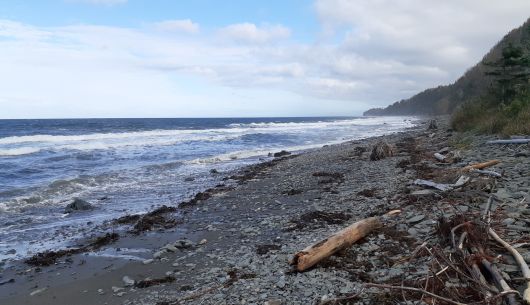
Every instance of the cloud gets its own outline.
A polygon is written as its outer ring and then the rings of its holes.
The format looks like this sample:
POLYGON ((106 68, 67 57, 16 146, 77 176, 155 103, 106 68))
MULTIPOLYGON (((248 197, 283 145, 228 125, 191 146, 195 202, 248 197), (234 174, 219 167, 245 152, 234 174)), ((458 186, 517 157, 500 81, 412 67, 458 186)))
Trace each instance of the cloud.
POLYGON ((530 8, 530 1, 514 0, 508 5, 492 1, 473 0, 459 1, 410 0, 396 1, 384 0, 372 1, 316 0, 314 7, 321 28, 314 41, 302 41, 284 25, 242 23, 202 32, 198 35, 163 35, 160 31, 198 33, 199 25, 188 19, 163 21, 146 27, 127 27, 86 25, 70 25, 55 27, 42 27, 9 20, 0 20, 0 71, 9 71, 0 75, 0 113, 2 117, 55 116, 52 112, 60 112, 62 116, 173 116, 224 116, 356 114, 370 106, 382 106, 412 95, 424 89, 453 81, 478 60, 511 29, 523 23, 530 8))
POLYGON ((184 19, 182 20, 168 20, 155 23, 154 25, 156 29, 161 31, 176 32, 183 32, 192 34, 199 32, 199 24, 193 22, 189 19, 184 19))
POLYGON ((128 2, 128 0, 65 0, 65 2, 72 3, 81 3, 97 5, 102 5, 111 6, 115 5, 124 4, 128 2))
POLYGON ((224 38, 237 42, 262 44, 282 40, 289 38, 291 31, 287 27, 280 25, 267 25, 259 27, 252 23, 241 23, 237 24, 233 24, 225 27, 219 30, 219 35, 224 38))

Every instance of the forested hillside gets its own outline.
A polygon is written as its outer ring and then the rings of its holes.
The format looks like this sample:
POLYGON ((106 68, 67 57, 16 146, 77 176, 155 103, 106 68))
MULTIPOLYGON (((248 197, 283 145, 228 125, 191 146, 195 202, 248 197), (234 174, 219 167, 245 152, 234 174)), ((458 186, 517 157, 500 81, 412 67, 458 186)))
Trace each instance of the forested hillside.
POLYGON ((505 107, 514 100, 528 100, 528 77, 530 73, 530 18, 520 27, 511 31, 484 56, 483 60, 470 69, 453 84, 428 89, 408 99, 399 101, 385 108, 370 109, 363 115, 437 115, 454 113, 466 105, 466 109, 471 110, 468 104, 483 105, 488 101, 486 106, 490 108, 505 107))

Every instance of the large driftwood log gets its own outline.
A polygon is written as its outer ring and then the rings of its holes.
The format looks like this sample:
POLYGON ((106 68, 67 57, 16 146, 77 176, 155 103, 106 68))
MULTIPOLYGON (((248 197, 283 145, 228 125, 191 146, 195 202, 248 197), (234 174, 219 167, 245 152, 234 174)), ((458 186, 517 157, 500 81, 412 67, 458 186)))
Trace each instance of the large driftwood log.
MULTIPOLYGON (((343 249, 348 247, 374 230, 382 227, 381 217, 371 217, 359 221, 335 233, 327 238, 307 247, 301 251, 295 254, 290 263, 296 266, 297 271, 304 271, 326 258, 343 249)), ((394 215, 401 212, 398 210, 394 210, 384 215, 387 216, 394 215)))
POLYGON ((462 169, 463 171, 467 171, 475 169, 480 169, 478 170, 485 168, 496 165, 497 164, 501 162, 498 160, 491 160, 486 162, 474 164, 467 166, 462 169))

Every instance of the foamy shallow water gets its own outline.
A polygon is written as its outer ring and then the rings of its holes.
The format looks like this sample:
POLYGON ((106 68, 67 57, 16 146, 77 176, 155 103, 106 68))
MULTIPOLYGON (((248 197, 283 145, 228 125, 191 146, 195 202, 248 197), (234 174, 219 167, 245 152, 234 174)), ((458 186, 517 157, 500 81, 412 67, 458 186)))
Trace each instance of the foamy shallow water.
POLYGON ((412 117, 378 117, 374 118, 268 118, 240 119, 115 119, 93 120, 28 120, 0 121, 0 223, 0 259, 9 259, 60 246, 82 234, 86 228, 125 214, 141 213, 160 205, 174 205, 201 190, 219 183, 223 175, 211 175, 210 170, 214 168, 221 172, 229 172, 267 157, 268 153, 282 150, 299 151, 336 143, 397 132, 415 124, 412 117), (76 196, 85 199, 97 206, 94 211, 70 215, 64 214, 64 206, 76 196), (186 181, 190 176, 194 181, 186 181))

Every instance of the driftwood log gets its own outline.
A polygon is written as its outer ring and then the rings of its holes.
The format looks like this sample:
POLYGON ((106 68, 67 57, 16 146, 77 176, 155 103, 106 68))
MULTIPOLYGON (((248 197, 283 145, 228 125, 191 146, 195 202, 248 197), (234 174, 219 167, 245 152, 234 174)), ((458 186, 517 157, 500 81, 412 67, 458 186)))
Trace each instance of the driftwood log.
POLYGON ((508 140, 496 140, 485 142, 488 144, 523 144, 530 143, 530 139, 510 139, 508 140))
MULTIPOLYGON (((333 234, 325 239, 307 247, 301 251, 297 252, 291 260, 290 264, 295 266, 298 271, 304 271, 326 258, 343 249, 349 247, 359 240, 375 230, 382 227, 382 217, 371 217, 359 221, 333 234)), ((390 216, 400 213, 400 210, 393 210, 383 216, 390 216)))

